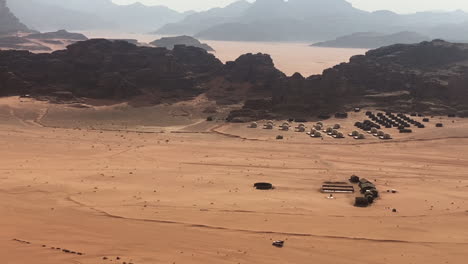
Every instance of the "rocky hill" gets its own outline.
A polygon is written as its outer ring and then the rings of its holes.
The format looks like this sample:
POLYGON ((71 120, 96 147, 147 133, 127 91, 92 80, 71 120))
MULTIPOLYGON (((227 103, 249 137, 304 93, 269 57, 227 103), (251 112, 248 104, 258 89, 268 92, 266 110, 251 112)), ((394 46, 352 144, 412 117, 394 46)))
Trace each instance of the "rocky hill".
POLYGON ((352 57, 349 63, 344 63, 324 71, 322 75, 313 76, 306 78, 297 75, 284 80, 273 93, 273 105, 279 109, 299 109, 303 112, 316 112, 326 111, 330 112, 349 109, 356 105, 373 105, 397 111, 425 111, 435 113, 459 112, 468 115, 468 44, 459 44, 451 43, 439 40, 408 45, 399 44, 372 50, 363 55, 352 57))
POLYGON ((164 48, 153 48, 139 47, 124 41, 112 41, 101 39, 96 39, 72 44, 67 49, 47 54, 35 54, 25 51, 0 51, 0 95, 16 95, 24 93, 42 95, 60 91, 68 91, 78 96, 97 98, 128 98, 141 94, 145 94, 159 98, 174 98, 178 100, 199 94, 199 86, 203 80, 209 79, 223 69, 223 64, 212 55, 201 49, 192 47, 178 46, 171 51, 164 48))
POLYGON ((68 45, 72 44, 78 41, 86 40, 88 39, 85 35, 78 33, 72 33, 65 30, 61 30, 54 32, 47 32, 43 33, 35 32, 27 34, 22 32, 21 36, 14 36, 10 35, 0 36, 0 49, 25 50, 35 52, 50 52, 53 50, 63 49, 68 45))
POLYGON ((375 49, 376 48, 397 44, 413 44, 422 42, 430 40, 429 37, 420 34, 415 32, 400 32, 392 34, 385 34, 373 32, 362 32, 360 33, 356 33, 337 38, 333 40, 323 42, 319 42, 312 45, 312 46, 321 47, 349 48, 375 49))
POLYGON ((465 31, 462 24, 468 20, 468 14, 462 11, 446 12, 422 12, 411 14, 398 14, 388 11, 367 12, 353 7, 347 0, 257 0, 250 3, 243 0, 223 8, 219 8, 187 16, 184 20, 178 22, 165 25, 156 32, 160 34, 172 35, 184 34, 191 35, 201 39, 249 41, 320 41, 332 39, 355 32, 381 32, 385 34, 390 34, 394 32, 408 31, 417 32, 428 36, 433 39, 447 36, 449 40, 453 39, 457 40, 462 39, 468 40, 463 34, 465 31))
POLYGON ((79 97, 129 99, 140 96, 155 104, 185 100, 203 94, 220 104, 234 104, 246 101, 244 109, 232 113, 229 120, 247 120, 285 115, 308 116, 352 109, 356 106, 373 106, 394 111, 414 111, 432 113, 456 113, 468 117, 468 44, 458 44, 437 40, 408 45, 399 44, 369 51, 366 55, 354 56, 350 61, 325 70, 323 74, 306 78, 298 74, 288 77, 275 68, 272 59, 266 54, 245 54, 234 61, 224 64, 203 49, 185 46, 177 46, 172 50, 161 48, 138 47, 125 41, 112 41, 101 39, 95 39, 72 44, 67 49, 47 54, 35 54, 25 51, 0 51, 0 96, 28 94, 37 95, 49 95, 59 92, 69 92, 79 97))
POLYGON ((150 43, 152 45, 156 47, 161 47, 166 48, 171 50, 177 45, 182 45, 196 47, 203 49, 207 51, 214 51, 214 49, 207 44, 203 43, 202 43, 198 40, 192 37, 188 36, 178 36, 174 37, 165 37, 154 41, 150 43))
POLYGON ((138 2, 133 4, 125 5, 119 5, 109 0, 10 0, 9 6, 15 14, 27 25, 31 28, 41 31, 52 31, 61 29, 74 30, 109 30, 135 32, 148 32, 165 24, 178 21, 184 18, 186 14, 175 11, 164 6, 147 6, 138 2))
POLYGON ((442 40, 407 45, 401 44, 389 46, 370 51, 363 55, 352 57, 349 63, 343 63, 332 68, 325 70, 322 75, 316 75, 306 78, 298 74, 275 81, 272 89, 271 100, 254 100, 246 103, 242 111, 234 111, 228 119, 232 120, 246 120, 267 118, 272 113, 285 115, 302 116, 329 115, 339 111, 349 111, 356 107, 372 106, 386 110, 408 112, 424 112, 428 114, 441 114, 456 113, 461 116, 468 117, 468 44, 459 44, 446 42, 442 40))
POLYGON ((30 30, 25 26, 25 25, 21 23, 17 17, 13 14, 7 6, 6 0, 0 0, 0 34, 14 33, 15 32, 21 31, 26 32, 30 30))

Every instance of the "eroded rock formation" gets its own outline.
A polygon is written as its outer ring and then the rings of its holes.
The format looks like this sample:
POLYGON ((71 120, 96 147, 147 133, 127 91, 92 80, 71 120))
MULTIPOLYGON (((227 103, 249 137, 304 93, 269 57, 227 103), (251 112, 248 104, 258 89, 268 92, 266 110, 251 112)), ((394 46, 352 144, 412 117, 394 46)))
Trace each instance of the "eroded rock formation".
POLYGON ((139 47, 123 41, 112 41, 101 39, 96 39, 71 44, 67 49, 49 54, 35 54, 25 51, 0 51, 0 95, 18 95, 22 93, 42 95, 59 91, 68 91, 79 97, 129 99, 139 95, 150 98, 152 102, 179 101, 203 94, 220 104, 237 104, 245 101, 244 109, 231 113, 229 121, 246 121, 283 115, 303 117, 354 109, 354 107, 374 106, 394 111, 412 111, 434 113, 451 113, 468 115, 468 44, 456 44, 438 40, 410 45, 394 45, 370 51, 365 55, 355 56, 350 61, 326 70, 320 75, 305 77, 299 74, 288 77, 275 68, 271 58, 264 54, 245 54, 234 61, 223 64, 211 54, 200 48, 183 46, 177 46, 172 50, 161 48, 139 47))

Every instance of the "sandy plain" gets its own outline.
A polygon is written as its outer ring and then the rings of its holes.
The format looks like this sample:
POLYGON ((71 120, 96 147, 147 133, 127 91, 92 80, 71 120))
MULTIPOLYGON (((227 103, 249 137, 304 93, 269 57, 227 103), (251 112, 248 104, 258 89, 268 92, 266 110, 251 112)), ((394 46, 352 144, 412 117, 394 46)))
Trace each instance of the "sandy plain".
MULTIPOLYGON (((350 138, 339 140, 326 137, 322 140, 313 139, 302 133, 246 128, 246 124, 227 124, 223 122, 205 122, 203 115, 197 112, 197 102, 171 106, 132 108, 124 105, 92 107, 85 109, 11 97, 0 100, 0 259, 6 264, 123 263, 346 263, 465 263, 468 253, 468 119, 433 117, 428 127, 409 135, 396 134, 396 129, 387 130, 395 139, 384 142, 372 137, 358 142, 350 138), (353 174, 375 181, 383 196, 370 208, 353 207, 354 194, 337 194, 335 200, 318 191, 323 181, 343 181, 353 174), (257 191, 251 186, 258 181, 272 182, 277 189, 269 191, 257 191), (284 249, 271 246, 273 240, 285 240, 284 249), (434 128, 434 122, 444 122, 445 128, 434 128), (286 136, 282 142, 274 139, 280 134, 286 136), (190 113, 175 115, 168 120, 167 113, 190 113), (397 194, 387 193, 388 188, 398 190, 397 194), (136 117, 146 120, 143 125, 136 117)), ((340 123, 345 134, 352 131, 354 122, 364 120, 364 113, 352 113, 348 120, 326 120, 325 125, 340 123)))

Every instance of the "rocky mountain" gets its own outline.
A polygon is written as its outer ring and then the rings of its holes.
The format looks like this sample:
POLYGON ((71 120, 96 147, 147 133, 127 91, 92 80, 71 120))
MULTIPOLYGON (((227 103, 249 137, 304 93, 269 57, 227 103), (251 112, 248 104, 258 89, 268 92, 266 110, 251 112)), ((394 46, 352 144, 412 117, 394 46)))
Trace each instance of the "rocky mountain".
POLYGON ((161 47, 166 48, 171 50, 177 45, 182 45, 196 47, 201 48, 207 51, 214 51, 214 49, 207 44, 203 43, 202 43, 198 40, 192 37, 188 36, 178 36, 174 37, 165 37, 154 41, 150 43, 152 45, 156 47, 161 47))
POLYGON ((4 34, 16 32, 21 31, 25 32, 30 30, 25 26, 25 25, 21 23, 17 17, 12 13, 11 12, 7 5, 6 0, 0 0, 0 34, 4 34))
POLYGON ((271 58, 264 54, 245 54, 234 61, 223 64, 211 54, 200 48, 185 46, 175 46, 173 50, 162 48, 139 47, 124 41, 114 41, 95 39, 72 44, 65 50, 44 54, 35 54, 25 51, 0 51, 0 96, 30 94, 34 96, 51 95, 57 92, 67 92, 79 97, 129 99, 141 96, 151 103, 176 102, 204 94, 219 104, 234 104, 245 102, 244 108, 231 113, 229 121, 243 121, 292 115, 312 116, 321 113, 332 113, 359 107, 371 106, 394 111, 437 113, 456 113, 462 116, 468 116, 468 44, 458 44, 437 40, 415 44, 399 44, 372 50, 363 55, 352 57, 349 63, 344 63, 324 71, 322 75, 316 75, 306 78, 298 74, 288 77, 275 68, 271 58))
POLYGON ((165 25, 156 31, 155 34, 170 35, 193 35, 214 25, 226 23, 237 20, 251 5, 250 3, 244 0, 240 0, 229 5, 223 8, 214 8, 207 11, 196 13, 189 15, 185 19, 173 23, 169 23, 165 25))
POLYGON ((162 6, 146 6, 140 3, 128 5, 119 5, 115 4, 110 0, 69 0, 65 1, 59 0, 9 0, 12 11, 29 26, 37 30, 43 31, 64 29, 73 30, 93 30, 97 29, 127 31, 136 32, 148 32, 165 24, 181 20, 186 15, 162 6))
POLYGON ((297 75, 286 79, 273 92, 273 107, 280 109, 298 109, 302 112, 316 113, 326 111, 350 110, 354 106, 372 105, 396 111, 426 111, 432 113, 452 113, 457 112, 461 115, 468 116, 468 53, 468 44, 461 44, 451 43, 440 40, 407 45, 399 44, 385 47, 370 51, 363 55, 352 57, 349 63, 344 63, 324 71, 322 75, 312 76, 307 78, 297 75))
POLYGON ((200 81, 215 74, 222 69, 222 63, 212 55, 201 49, 192 47, 178 46, 171 51, 164 48, 153 48, 139 47, 124 41, 112 41, 101 39, 95 39, 72 44, 64 50, 46 54, 35 54, 25 51, 0 51, 0 95, 23 94, 48 94, 59 91, 71 92, 76 95, 94 98, 128 98, 141 94, 158 98, 175 98, 180 99, 198 94, 200 81))
POLYGON ((431 40, 427 37, 415 32, 401 32, 393 34, 385 34, 373 32, 360 32, 340 37, 333 40, 312 44, 312 46, 321 47, 349 48, 375 49, 380 47, 387 46, 395 44, 413 44, 421 42, 431 40))
POLYGON ((164 26, 156 32, 162 34, 189 34, 201 39, 224 40, 259 41, 308 41, 329 40, 355 32, 381 32, 386 35, 396 32, 407 31, 419 32, 427 35, 431 38, 438 38, 438 31, 433 29, 442 25, 453 27, 468 20, 468 14, 461 11, 449 12, 424 12, 402 15, 387 11, 368 12, 357 9, 345 0, 258 0, 252 3, 239 2, 222 9, 217 9, 195 14, 188 17, 182 21, 164 26))
POLYGON ((66 50, 57 51, 52 53, 36 54, 25 51, 0 51, 0 96, 28 94, 36 96, 50 96, 58 92, 67 92, 79 97, 100 98, 129 99, 140 96, 152 103, 178 101, 194 97, 203 93, 219 103, 238 103, 248 98, 263 97, 271 93, 273 82, 286 76, 275 68, 270 56, 262 54, 245 54, 237 60, 224 65, 211 54, 202 49, 188 46, 175 46, 173 50, 162 48, 140 47, 124 41, 95 39, 70 44, 66 50))

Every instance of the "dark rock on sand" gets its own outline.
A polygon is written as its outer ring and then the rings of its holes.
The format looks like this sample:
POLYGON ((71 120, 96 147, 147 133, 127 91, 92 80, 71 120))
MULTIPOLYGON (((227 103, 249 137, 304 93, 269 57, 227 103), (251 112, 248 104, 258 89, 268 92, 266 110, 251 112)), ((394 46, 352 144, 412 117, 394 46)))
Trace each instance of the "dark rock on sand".
POLYGON ((201 49, 190 47, 177 46, 173 51, 162 48, 154 48, 138 47, 123 41, 110 41, 102 39, 95 39, 71 44, 67 49, 47 54, 35 54, 24 51, 0 51, 0 95, 18 95, 23 93, 43 95, 58 91, 68 91, 77 96, 96 98, 130 98, 137 95, 144 94, 148 97, 167 98, 178 100, 195 96, 201 93, 199 85, 208 76, 213 76, 222 69, 223 64, 212 55, 201 49))

